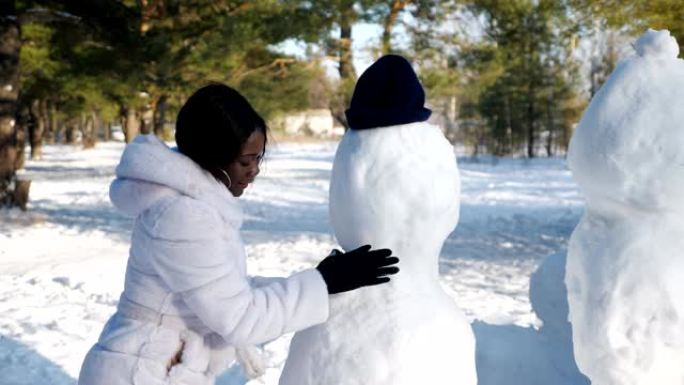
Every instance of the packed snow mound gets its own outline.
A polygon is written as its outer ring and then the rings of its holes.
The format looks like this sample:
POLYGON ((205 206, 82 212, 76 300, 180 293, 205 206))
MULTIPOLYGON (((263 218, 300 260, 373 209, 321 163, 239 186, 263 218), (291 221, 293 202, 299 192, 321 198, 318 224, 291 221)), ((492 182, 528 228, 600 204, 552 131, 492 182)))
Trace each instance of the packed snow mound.
POLYGON ((582 189, 588 201, 603 201, 625 204, 645 210, 659 210, 668 209, 684 211, 684 200, 679 198, 684 189, 684 100, 684 60, 676 58, 677 44, 667 31, 651 31, 645 33, 635 44, 638 54, 623 60, 592 100, 575 131, 570 144, 568 160, 575 179, 582 189))
POLYGON ((675 59, 679 54, 679 47, 675 38, 671 36, 669 30, 662 30, 658 31, 650 29, 640 37, 635 43, 634 47, 638 55, 644 57, 650 57, 668 59, 675 59))
POLYGON ((537 270, 533 273, 530 279, 530 287, 529 292, 531 305, 534 311, 543 322, 542 330, 547 334, 556 338, 565 340, 571 345, 571 329, 568 319, 568 313, 567 292, 564 281, 565 274, 566 256, 565 252, 564 253, 553 254, 544 259, 537 270))
POLYGON ((535 272, 531 275, 529 292, 531 304, 535 313, 543 321, 543 325, 539 331, 539 337, 543 342, 541 348, 544 356, 537 361, 546 361, 548 366, 556 369, 551 371, 551 380, 544 383, 559 385, 563 384, 584 385, 589 384, 589 380, 578 369, 574 355, 571 324, 568 319, 569 307, 566 286, 564 281, 567 252, 560 252, 546 257, 535 272))
POLYGON ((477 344, 478 385, 496 385, 513 384, 536 385, 589 385, 589 381, 578 369, 574 358, 570 323, 568 321, 568 306, 564 278, 566 253, 562 252, 547 256, 531 276, 529 287, 530 301, 535 313, 543 322, 543 326, 538 330, 531 327, 522 327, 515 325, 495 325, 476 320, 473 324, 477 344))

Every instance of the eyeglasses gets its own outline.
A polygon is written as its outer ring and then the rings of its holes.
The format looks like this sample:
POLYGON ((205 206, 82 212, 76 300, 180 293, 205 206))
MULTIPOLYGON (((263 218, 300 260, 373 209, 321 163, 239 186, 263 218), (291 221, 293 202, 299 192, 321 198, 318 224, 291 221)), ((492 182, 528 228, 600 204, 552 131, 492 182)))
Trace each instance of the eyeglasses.
POLYGON ((237 161, 239 162, 241 166, 246 167, 250 166, 252 163, 256 162, 257 166, 261 164, 263 160, 263 156, 261 155, 244 155, 239 157, 237 161))

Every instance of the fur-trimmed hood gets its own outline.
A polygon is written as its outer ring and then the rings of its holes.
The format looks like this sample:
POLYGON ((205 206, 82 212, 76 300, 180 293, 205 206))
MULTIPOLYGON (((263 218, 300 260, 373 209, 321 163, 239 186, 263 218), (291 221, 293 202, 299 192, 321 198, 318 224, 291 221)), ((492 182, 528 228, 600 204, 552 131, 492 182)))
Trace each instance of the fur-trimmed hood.
POLYGON ((241 226, 243 215, 241 207, 238 201, 223 184, 218 181, 207 171, 174 148, 169 147, 154 135, 140 135, 126 146, 116 170, 116 178, 110 186, 110 198, 115 207, 130 216, 136 216, 157 203, 175 196, 184 195, 204 202, 215 208, 224 220, 237 228, 241 226))

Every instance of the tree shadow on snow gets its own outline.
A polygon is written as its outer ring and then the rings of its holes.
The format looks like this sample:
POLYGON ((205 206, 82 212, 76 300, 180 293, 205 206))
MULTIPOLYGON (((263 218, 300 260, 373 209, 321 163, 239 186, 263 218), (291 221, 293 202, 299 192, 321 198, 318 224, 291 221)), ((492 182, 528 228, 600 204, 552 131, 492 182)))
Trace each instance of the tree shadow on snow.
POLYGON ((38 353, 31 348, 11 338, 0 335, 0 384, 15 385, 33 385, 37 384, 46 385, 75 385, 77 381, 66 373, 61 367, 38 353))
POLYGON ((529 210, 500 205, 493 207, 462 205, 461 216, 458 226, 449 236, 443 245, 442 256, 448 259, 463 258, 482 260, 513 261, 531 259, 537 261, 566 247, 569 238, 581 216, 581 210, 572 208, 552 208, 541 210, 529 210))
MULTIPOLYGON (((114 176, 114 168, 106 167, 89 167, 56 165, 52 164, 47 165, 31 164, 26 167, 27 176, 31 179, 35 179, 36 184, 46 180, 58 180, 62 181, 66 179, 91 179, 101 177, 105 177, 111 180, 114 176)), ((59 161, 61 164, 74 162, 74 160, 63 159, 59 161)))
POLYGON ((109 203, 91 204, 82 204, 78 206, 66 207, 52 204, 43 200, 33 201, 31 211, 44 215, 49 222, 59 224, 83 234, 97 229, 112 236, 118 237, 123 241, 129 241, 133 223, 133 219, 120 213, 109 203))
POLYGON ((476 340, 476 357, 478 377, 478 385, 589 385, 590 381, 577 369, 572 350, 572 341, 560 341, 546 335, 542 332, 531 327, 523 327, 515 325, 494 325, 479 321, 475 321, 472 325, 476 340))

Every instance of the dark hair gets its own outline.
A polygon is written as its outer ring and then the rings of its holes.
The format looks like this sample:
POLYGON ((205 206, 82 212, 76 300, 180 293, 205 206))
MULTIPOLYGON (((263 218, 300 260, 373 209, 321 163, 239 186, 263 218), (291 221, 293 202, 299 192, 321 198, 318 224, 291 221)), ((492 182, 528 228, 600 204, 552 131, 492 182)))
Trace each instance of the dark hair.
POLYGON ((249 103, 240 93, 224 84, 212 83, 199 89, 187 100, 180 110, 177 116, 175 138, 179 151, 190 158, 208 171, 213 171, 217 168, 223 168, 239 157, 241 147, 253 132, 258 130, 267 136, 267 127, 263 119, 257 114, 249 103))

